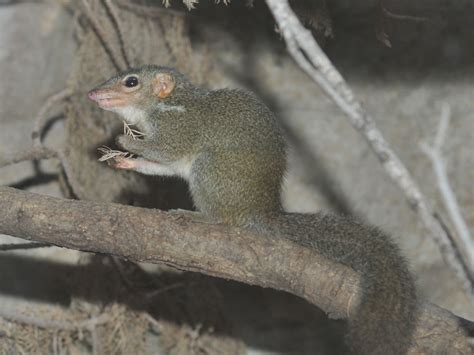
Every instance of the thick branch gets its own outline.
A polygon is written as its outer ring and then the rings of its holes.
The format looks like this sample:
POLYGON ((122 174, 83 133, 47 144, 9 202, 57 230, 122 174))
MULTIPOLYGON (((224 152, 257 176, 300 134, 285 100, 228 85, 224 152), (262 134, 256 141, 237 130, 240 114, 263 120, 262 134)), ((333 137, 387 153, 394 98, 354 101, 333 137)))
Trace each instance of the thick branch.
MULTIPOLYGON (((138 262, 163 263, 182 269, 265 287, 270 287, 289 292, 302 297, 325 311, 333 318, 345 318, 354 311, 360 295, 359 276, 351 269, 323 258, 312 251, 287 240, 260 235, 244 230, 221 225, 193 222, 188 215, 179 213, 167 213, 155 210, 112 204, 84 201, 67 200, 39 195, 5 187, 0 188, 0 233, 74 249, 116 255, 138 262)), ((460 353, 470 353, 468 338, 457 317, 433 305, 423 305, 415 335, 416 343, 413 352, 441 347, 460 349, 460 353)), ((471 322, 463 321, 468 325, 472 326, 471 322)))
POLYGON ((458 249, 435 216, 425 197, 409 172, 390 146, 376 126, 374 120, 364 109, 344 79, 321 49, 309 31, 305 29, 289 6, 288 0, 265 0, 271 11, 287 44, 288 51, 298 64, 326 93, 346 115, 350 123, 362 134, 390 177, 401 189, 405 195, 411 207, 419 216, 429 234, 437 244, 445 262, 447 263, 460 279, 469 298, 474 304, 474 276, 466 266, 458 249))

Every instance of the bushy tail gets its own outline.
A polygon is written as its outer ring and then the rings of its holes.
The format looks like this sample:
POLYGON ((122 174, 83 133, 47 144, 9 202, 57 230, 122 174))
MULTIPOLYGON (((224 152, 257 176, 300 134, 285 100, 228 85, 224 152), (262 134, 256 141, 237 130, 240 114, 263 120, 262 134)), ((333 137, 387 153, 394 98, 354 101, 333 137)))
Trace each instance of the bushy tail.
POLYGON ((351 267, 362 275, 362 295, 359 307, 353 316, 348 320, 349 328, 349 345, 353 354, 373 355, 371 354, 396 355, 405 354, 410 346, 416 318, 417 300, 413 279, 405 261, 396 245, 380 231, 357 222, 349 218, 323 214, 298 214, 287 213, 273 216, 270 221, 264 223, 271 234, 283 236, 312 249, 327 258, 351 267))

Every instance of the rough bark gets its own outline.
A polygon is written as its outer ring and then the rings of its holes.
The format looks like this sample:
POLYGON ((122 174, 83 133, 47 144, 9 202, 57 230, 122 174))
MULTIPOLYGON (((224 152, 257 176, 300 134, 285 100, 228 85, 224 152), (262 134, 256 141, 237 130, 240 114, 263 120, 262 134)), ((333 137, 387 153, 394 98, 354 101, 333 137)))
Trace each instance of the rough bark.
MULTIPOLYGON (((333 318, 344 318, 356 309, 360 295, 359 276, 351 269, 328 260, 303 247, 284 239, 274 238, 227 226, 196 222, 186 213, 168 213, 156 210, 106 203, 60 199, 26 192, 6 187, 0 187, 0 233, 78 250, 115 255, 137 262, 164 263, 182 269, 255 285, 283 290, 302 297, 323 310, 333 318)), ((448 351, 452 353, 469 354, 472 350, 468 342, 474 325, 432 304, 422 304, 415 336, 415 343, 411 353, 448 351)))

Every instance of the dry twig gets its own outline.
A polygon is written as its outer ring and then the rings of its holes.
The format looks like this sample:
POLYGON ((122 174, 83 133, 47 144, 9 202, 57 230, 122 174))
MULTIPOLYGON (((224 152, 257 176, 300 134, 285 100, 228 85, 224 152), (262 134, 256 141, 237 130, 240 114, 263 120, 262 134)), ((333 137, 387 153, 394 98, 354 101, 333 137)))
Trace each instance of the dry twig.
POLYGON ((102 26, 97 19, 92 10, 88 0, 82 0, 82 3, 85 10, 85 14, 93 30, 102 46, 109 57, 111 62, 117 71, 121 71, 125 69, 126 65, 124 66, 119 64, 116 53, 110 45, 106 38, 107 38, 105 31, 102 26))
POLYGON ((98 159, 101 163, 102 162, 119 157, 129 157, 131 153, 117 150, 114 150, 109 147, 105 146, 102 147, 99 147, 97 150, 102 154, 104 154, 98 159))
MULTIPOLYGON (((98 150, 102 155, 98 160, 101 162, 116 158, 117 157, 124 157, 132 158, 134 154, 124 151, 114 150, 107 146, 103 146, 98 148, 98 150)), ((145 136, 145 134, 136 129, 131 128, 129 124, 124 121, 123 122, 124 134, 130 136, 134 139, 139 139, 145 136)))
POLYGON ((130 127, 132 126, 125 121, 123 121, 124 134, 130 136, 134 139, 136 139, 134 140, 142 138, 146 135, 144 133, 136 129, 130 127))
MULTIPOLYGON (((0 157, 0 168, 17 163, 34 160, 56 158, 58 159, 65 172, 65 176, 69 176, 69 163, 65 156, 64 151, 61 149, 55 150, 45 147, 39 142, 40 146, 34 146, 31 148, 24 151, 9 154, 9 157, 0 157)), ((73 181, 69 180, 68 181, 72 189, 77 195, 78 191, 82 191, 83 187, 73 181)))
POLYGON ((388 18, 400 21, 408 21, 418 23, 429 21, 429 19, 425 17, 412 16, 408 15, 396 14, 388 10, 384 5, 382 0, 377 0, 377 17, 376 24, 375 28, 376 38, 385 45, 390 48, 392 47, 389 37, 385 30, 386 24, 386 20, 388 18))
POLYGON ((389 18, 401 21, 409 21, 417 23, 421 23, 426 22, 431 20, 428 17, 399 14, 393 12, 389 10, 384 6, 383 1, 385 0, 379 0, 379 5, 382 11, 383 15, 384 15, 389 18))
POLYGON ((35 118, 35 122, 34 129, 32 133, 33 144, 38 148, 42 146, 42 138, 43 132, 50 119, 46 115, 49 110, 57 103, 70 97, 73 93, 72 89, 66 88, 51 96, 47 99, 38 112, 35 118))
POLYGON ((57 158, 59 153, 51 149, 44 147, 32 147, 32 148, 22 151, 14 153, 13 152, 9 158, 3 157, 5 158, 0 158, 0 168, 13 164, 25 161, 42 159, 57 158))
POLYGON ((288 51, 298 64, 326 93, 339 107, 346 115, 350 122, 363 136, 380 161, 385 170, 392 179, 401 189, 405 195, 411 207, 419 216, 429 234, 437 244, 445 262, 450 266, 460 280, 470 300, 474 303, 474 277, 466 267, 461 258, 461 254, 453 242, 435 217, 433 212, 426 199, 411 175, 392 149, 376 126, 374 120, 363 108, 341 75, 336 69, 314 39, 310 31, 306 30, 291 9, 287 0, 265 0, 273 15, 286 42, 288 51))
POLYGON ((129 59, 126 52, 125 47, 120 19, 117 13, 115 6, 111 0, 103 0, 104 6, 114 28, 117 34, 120 50, 127 69, 131 67, 129 59))
POLYGON ((431 147, 426 142, 421 143, 421 149, 431 161, 443 202, 458 235, 464 247, 463 249, 468 258, 468 265, 474 273, 474 243, 468 227, 463 217, 455 194, 450 185, 446 170, 445 162, 442 155, 442 147, 445 141, 449 124, 451 110, 449 105, 445 104, 442 108, 442 111, 435 139, 431 147))

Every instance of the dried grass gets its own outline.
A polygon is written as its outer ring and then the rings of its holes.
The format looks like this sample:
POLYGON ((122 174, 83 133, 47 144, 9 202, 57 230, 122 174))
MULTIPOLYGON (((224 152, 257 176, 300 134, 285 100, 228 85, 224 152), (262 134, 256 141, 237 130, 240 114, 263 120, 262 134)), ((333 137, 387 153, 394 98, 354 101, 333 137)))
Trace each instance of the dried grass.
POLYGON ((107 161, 111 159, 115 159, 117 157, 122 157, 126 158, 127 157, 132 157, 132 155, 128 152, 123 151, 115 150, 107 146, 102 146, 97 149, 102 155, 98 160, 101 162, 107 161))
MULTIPOLYGON (((106 316, 109 321, 86 328, 68 329, 51 329, 25 324, 0 319, 0 354, 84 354, 92 353, 97 354, 147 354, 145 339, 150 323, 149 316, 129 309, 123 305, 114 303, 105 307, 99 317, 106 316)), ((41 315, 43 319, 47 317, 54 318, 53 323, 57 319, 68 319, 69 324, 79 324, 92 317, 85 310, 75 309, 74 311, 57 309, 51 314, 41 315)), ((39 315, 29 315, 33 318, 38 317, 39 315)))
POLYGON ((124 134, 128 136, 130 136, 134 139, 140 139, 144 137, 145 135, 144 133, 139 131, 139 130, 132 128, 131 127, 127 122, 123 121, 124 129, 124 134))

